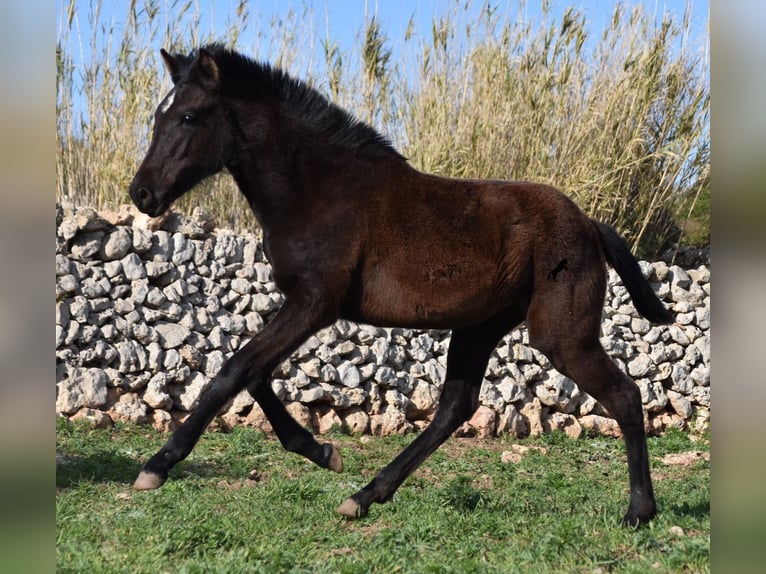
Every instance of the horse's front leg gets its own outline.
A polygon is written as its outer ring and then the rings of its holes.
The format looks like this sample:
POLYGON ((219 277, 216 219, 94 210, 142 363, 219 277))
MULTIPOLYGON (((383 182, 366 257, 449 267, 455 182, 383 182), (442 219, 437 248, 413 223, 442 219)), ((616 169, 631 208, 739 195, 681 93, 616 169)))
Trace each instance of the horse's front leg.
POLYGON ((298 293, 287 297, 283 306, 273 320, 257 334, 248 343, 226 362, 217 375, 203 393, 196 408, 171 436, 167 442, 143 467, 133 486, 138 490, 158 488, 165 482, 172 467, 180 461, 187 457, 212 419, 227 401, 247 385, 250 392, 255 395, 269 419, 277 422, 275 429, 283 444, 296 445, 293 449, 323 466, 339 470, 341 465, 339 454, 331 447, 318 445, 308 432, 300 428, 279 403, 271 392, 256 392, 259 386, 268 385, 271 370, 298 347, 310 334, 331 323, 334 317, 326 307, 320 307, 321 298, 307 294, 298 293), (294 434, 299 438, 290 440, 289 434, 294 434))

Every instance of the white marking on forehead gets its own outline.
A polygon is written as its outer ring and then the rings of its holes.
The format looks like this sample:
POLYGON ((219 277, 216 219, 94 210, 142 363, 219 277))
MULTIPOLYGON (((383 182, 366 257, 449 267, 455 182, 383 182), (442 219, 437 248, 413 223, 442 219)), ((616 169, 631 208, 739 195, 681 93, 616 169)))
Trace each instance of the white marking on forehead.
POLYGON ((164 114, 170 107, 173 103, 175 95, 175 91, 173 88, 169 93, 163 101, 160 106, 160 112, 164 114))

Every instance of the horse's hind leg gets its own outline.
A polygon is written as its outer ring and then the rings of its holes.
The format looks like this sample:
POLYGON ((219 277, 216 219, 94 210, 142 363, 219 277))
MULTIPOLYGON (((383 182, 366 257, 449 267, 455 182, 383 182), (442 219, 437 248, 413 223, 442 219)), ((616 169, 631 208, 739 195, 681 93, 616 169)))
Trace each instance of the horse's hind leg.
POLYGON ((644 427, 641 397, 638 387, 617 367, 603 350, 599 349, 593 352, 582 354, 578 363, 569 367, 562 366, 560 370, 572 378, 579 386, 597 399, 617 421, 622 431, 626 446, 630 484, 630 497, 628 509, 623 519, 625 525, 634 526, 649 521, 656 513, 656 506, 650 474, 648 451, 644 427))
POLYGON ((616 420, 622 431, 626 446, 630 484, 630 497, 629 506, 623 520, 626 525, 635 526, 651 519, 656 514, 656 506, 651 479, 640 392, 637 386, 620 370, 603 349, 598 338, 601 313, 601 299, 597 296, 589 299, 587 291, 578 293, 579 288, 570 291, 533 299, 527 319, 530 343, 546 355, 557 370, 569 377, 581 388, 598 400, 616 420))
POLYGON ((272 390, 269 378, 248 386, 248 390, 257 401, 266 415, 283 447, 287 450, 301 455, 322 467, 341 472, 343 468, 342 460, 339 450, 330 443, 319 444, 311 433, 299 425, 287 411, 282 403, 272 390))
POLYGON ((448 353, 446 378, 434 419, 426 429, 388 465, 379 472, 369 484, 346 500, 336 511, 349 518, 365 517, 372 502, 382 503, 388 501, 406 478, 464 422, 471 416, 478 406, 478 397, 486 366, 493 350, 504 334, 516 324, 505 316, 496 316, 493 320, 474 328, 453 332, 448 353))

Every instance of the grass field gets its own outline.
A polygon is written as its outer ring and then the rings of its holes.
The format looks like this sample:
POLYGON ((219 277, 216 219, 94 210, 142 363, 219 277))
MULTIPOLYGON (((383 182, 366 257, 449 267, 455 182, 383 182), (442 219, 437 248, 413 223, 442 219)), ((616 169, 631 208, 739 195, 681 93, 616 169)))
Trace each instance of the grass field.
POLYGON ((236 428, 232 433, 206 433, 191 456, 175 468, 168 483, 158 491, 134 492, 129 488, 142 463, 167 437, 146 427, 117 426, 105 431, 61 420, 57 429, 56 560, 58 572, 224 572, 631 572, 707 572, 710 568, 710 468, 705 456, 687 465, 671 464, 666 455, 709 450, 709 437, 696 438, 676 431, 649 441, 659 514, 649 526, 636 530, 618 526, 627 504, 627 469, 622 441, 599 436, 573 440, 560 433, 514 442, 531 447, 517 463, 500 460, 515 444, 508 440, 451 439, 402 485, 391 503, 373 506, 367 518, 352 522, 335 515, 334 508, 347 496, 362 486, 414 437, 355 437, 337 434, 330 437, 342 450, 346 470, 340 475, 319 468, 283 450, 277 440, 247 428, 236 428))

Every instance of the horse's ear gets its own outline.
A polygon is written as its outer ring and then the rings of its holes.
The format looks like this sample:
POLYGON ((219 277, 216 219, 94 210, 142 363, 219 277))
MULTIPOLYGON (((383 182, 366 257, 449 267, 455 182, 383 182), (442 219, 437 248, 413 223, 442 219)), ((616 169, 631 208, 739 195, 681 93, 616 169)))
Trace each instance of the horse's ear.
POLYGON ((206 80, 210 81, 216 88, 220 82, 220 74, 218 66, 213 55, 205 49, 200 49, 196 64, 198 68, 206 80))
POLYGON ((178 60, 168 53, 168 52, 161 48, 160 52, 166 67, 171 76, 171 80, 175 83, 177 82, 179 75, 179 65, 178 60))

